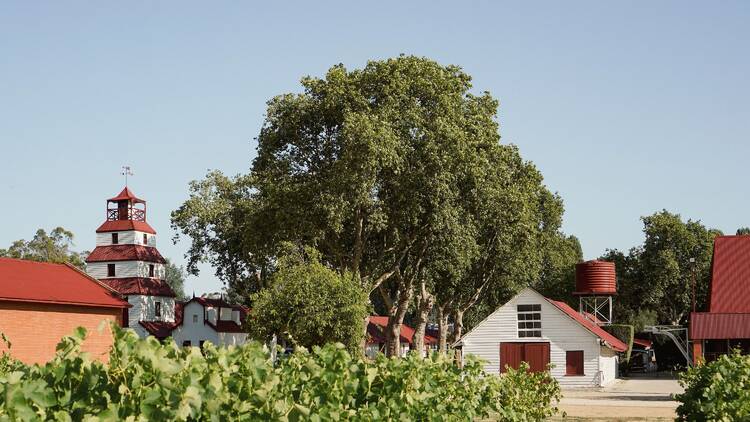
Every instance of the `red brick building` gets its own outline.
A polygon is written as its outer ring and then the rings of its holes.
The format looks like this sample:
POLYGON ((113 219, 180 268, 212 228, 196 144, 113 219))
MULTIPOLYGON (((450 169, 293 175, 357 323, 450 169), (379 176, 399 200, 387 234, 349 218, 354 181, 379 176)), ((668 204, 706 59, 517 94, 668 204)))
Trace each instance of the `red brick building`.
MULTIPOLYGON (((63 336, 71 334, 75 328, 81 326, 87 329, 88 333, 82 349, 96 359, 106 360, 113 340, 109 325, 105 323, 103 332, 98 330, 103 322, 122 323, 123 310, 131 305, 122 300, 116 292, 69 264, 53 264, 5 258, 0 258, 0 330, 11 342, 10 354, 26 363, 43 363, 53 358, 57 344, 63 336)), ((6 344, 0 344, 0 352, 7 352, 6 344)))
POLYGON ((736 236, 719 236, 715 238, 708 311, 691 313, 689 336, 692 341, 693 358, 695 363, 702 359, 709 361, 734 349, 739 349, 744 353, 750 353, 750 235, 740 235, 736 236))

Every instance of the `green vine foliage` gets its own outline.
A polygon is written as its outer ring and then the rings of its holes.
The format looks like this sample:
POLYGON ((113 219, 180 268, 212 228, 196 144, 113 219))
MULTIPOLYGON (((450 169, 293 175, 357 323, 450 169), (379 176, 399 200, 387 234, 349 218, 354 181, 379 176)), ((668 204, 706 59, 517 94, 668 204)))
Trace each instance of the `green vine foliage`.
POLYGON ((678 421, 745 421, 750 420, 750 356, 742 356, 736 350, 733 354, 725 355, 710 363, 699 365, 686 371, 681 377, 680 382, 685 389, 684 393, 676 395, 676 399, 682 403, 677 409, 678 421))
POLYGON ((490 417, 500 420, 540 420, 556 412, 554 404, 561 397, 558 385, 547 373, 531 374, 526 366, 500 377, 484 375, 480 360, 468 359, 460 369, 449 359, 435 355, 428 359, 413 356, 403 359, 378 358, 373 361, 351 356, 342 345, 332 344, 283 356, 273 365, 268 349, 257 342, 238 347, 217 348, 206 342, 203 349, 178 347, 171 341, 160 343, 155 338, 139 339, 134 332, 114 327, 115 343, 107 364, 92 360, 79 350, 86 330, 80 329, 60 342, 54 359, 44 365, 23 365, 5 354, 0 359, 0 421, 22 420, 91 421, 204 420, 208 421, 387 420, 467 420, 490 417))

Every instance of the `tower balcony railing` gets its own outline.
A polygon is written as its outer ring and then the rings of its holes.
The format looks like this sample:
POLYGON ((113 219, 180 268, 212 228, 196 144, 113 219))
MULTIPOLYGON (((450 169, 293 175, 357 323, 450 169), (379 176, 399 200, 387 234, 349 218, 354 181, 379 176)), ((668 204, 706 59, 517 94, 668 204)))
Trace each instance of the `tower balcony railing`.
POLYGON ((140 221, 146 222, 146 214, 145 210, 136 208, 117 208, 113 209, 107 209, 107 221, 125 220, 140 221))

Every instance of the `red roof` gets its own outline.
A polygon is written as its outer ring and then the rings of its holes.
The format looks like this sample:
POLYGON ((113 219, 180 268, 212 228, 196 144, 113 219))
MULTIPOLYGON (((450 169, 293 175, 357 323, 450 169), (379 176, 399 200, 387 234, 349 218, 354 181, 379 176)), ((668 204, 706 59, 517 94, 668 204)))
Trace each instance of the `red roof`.
POLYGON ((745 339, 750 338, 750 313, 715 313, 692 313, 690 322, 689 333, 689 337, 694 340, 715 339, 745 339))
POLYGON ((159 339, 163 339, 171 336, 172 331, 178 324, 175 322, 153 321, 139 321, 139 324, 145 328, 148 332, 159 339))
POLYGON ((709 311, 717 313, 750 313, 750 235, 740 235, 736 236, 717 236, 714 240, 714 249, 712 267, 712 275, 710 287, 710 300, 709 311))
POLYGON ((567 304, 563 302, 545 298, 549 302, 554 305, 563 312, 608 344, 614 351, 624 352, 628 349, 627 345, 617 338, 589 320, 576 311, 567 304))
POLYGON ((130 189, 126 186, 118 195, 112 198, 108 199, 108 201, 114 202, 126 200, 131 200, 135 202, 144 203, 145 201, 136 197, 130 189))
POLYGON ((99 281, 105 284, 119 293, 123 295, 147 295, 175 297, 176 294, 166 281, 153 278, 137 277, 131 277, 127 278, 104 278, 99 281))
POLYGON ((119 298, 115 292, 71 265, 46 263, 6 258, 0 258, 0 300, 62 304, 98 307, 117 308, 131 307, 127 302, 119 298))
MULTIPOLYGON (((413 338, 415 333, 415 329, 405 324, 402 324, 401 327, 400 337, 400 341, 403 343, 413 344, 413 338)), ((381 329, 387 328, 388 320, 388 316, 369 316, 368 333, 369 331, 369 325, 373 324, 381 329)), ((437 344, 438 339, 428 335, 425 335, 424 338, 425 344, 437 344)), ((385 335, 380 334, 384 339, 385 335)))
POLYGON ((118 245, 97 246, 87 257, 86 262, 125 261, 142 261, 160 263, 166 263, 166 261, 161 255, 156 248, 133 244, 116 244, 118 245))
POLYGON ((216 324, 212 324, 209 320, 205 323, 212 327, 215 331, 220 332, 236 333, 240 333, 244 332, 242 326, 236 323, 232 320, 218 320, 216 324))
POLYGON ((105 222, 95 231, 98 233, 120 231, 129 231, 133 230, 152 234, 156 234, 156 231, 147 223, 143 221, 125 220, 114 220, 105 222))
POLYGON ((634 345, 638 345, 647 349, 652 347, 653 343, 652 341, 643 339, 633 338, 633 343, 634 345))

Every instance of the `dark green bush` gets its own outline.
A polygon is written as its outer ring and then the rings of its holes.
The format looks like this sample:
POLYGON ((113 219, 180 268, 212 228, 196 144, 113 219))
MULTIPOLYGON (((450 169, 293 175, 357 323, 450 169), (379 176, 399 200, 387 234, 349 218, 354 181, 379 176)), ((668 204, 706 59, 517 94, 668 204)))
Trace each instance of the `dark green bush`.
POLYGON ((203 349, 178 347, 171 342, 163 344, 152 338, 141 340, 133 332, 115 328, 115 343, 108 364, 92 361, 78 350, 86 331, 81 329, 60 343, 56 357, 45 365, 24 366, 5 356, 0 362, 0 420, 114 421, 119 420, 391 420, 470 420, 491 415, 504 420, 540 420, 554 412, 553 402, 560 397, 558 385, 548 374, 530 374, 523 368, 501 377, 483 375, 480 361, 469 359, 461 369, 447 359, 436 355, 428 359, 411 356, 405 359, 388 359, 382 356, 373 361, 351 356, 342 345, 330 345, 307 352, 296 352, 273 365, 268 350, 255 342, 241 347, 216 348, 207 343, 203 349))
POLYGON ((723 356, 711 363, 700 365, 690 369, 681 376, 680 383, 685 388, 685 392, 675 397, 681 404, 677 409, 678 421, 745 421, 750 420, 750 356, 743 356, 738 353, 729 355, 723 356))

